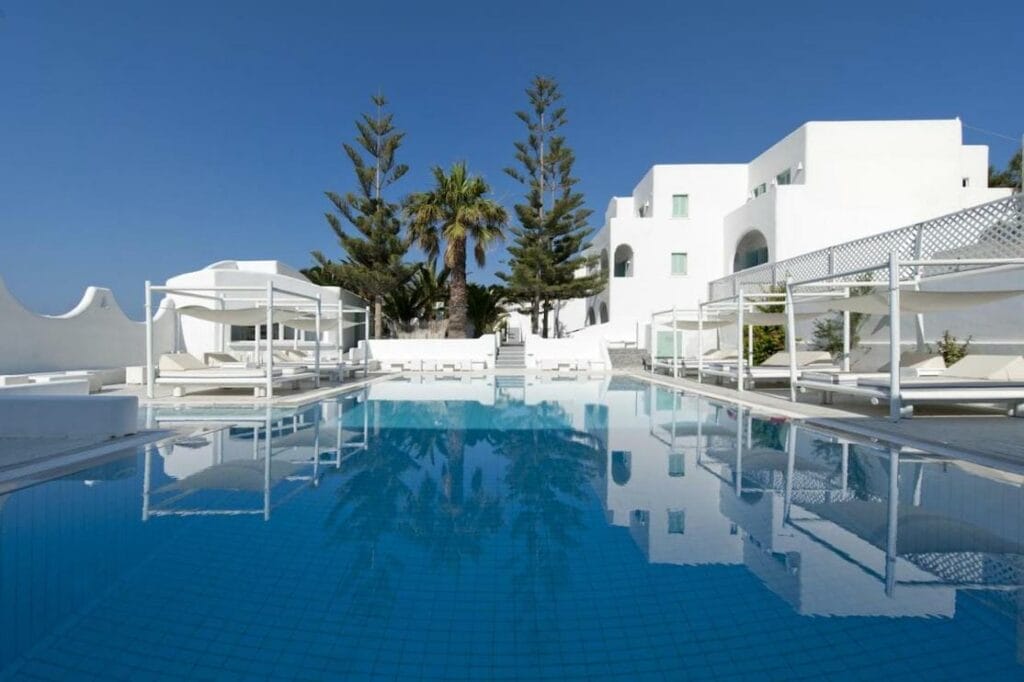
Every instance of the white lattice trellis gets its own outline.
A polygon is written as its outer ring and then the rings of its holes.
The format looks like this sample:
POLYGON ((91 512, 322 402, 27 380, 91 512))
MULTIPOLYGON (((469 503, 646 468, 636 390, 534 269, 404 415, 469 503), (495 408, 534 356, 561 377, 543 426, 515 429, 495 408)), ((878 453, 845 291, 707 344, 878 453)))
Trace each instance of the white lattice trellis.
MULTIPOLYGON (((1024 195, 1015 195, 920 223, 801 255, 793 258, 748 269, 709 283, 708 299, 715 300, 734 296, 740 288, 747 290, 764 290, 783 283, 788 275, 799 281, 886 264, 890 252, 897 251, 901 259, 914 260, 937 258, 1005 258, 1024 257, 1024 195)), ((915 274, 925 277, 947 271, 952 268, 928 267, 918 273, 908 272, 909 277, 915 274)), ((874 277, 880 278, 887 273, 880 271, 874 277)))

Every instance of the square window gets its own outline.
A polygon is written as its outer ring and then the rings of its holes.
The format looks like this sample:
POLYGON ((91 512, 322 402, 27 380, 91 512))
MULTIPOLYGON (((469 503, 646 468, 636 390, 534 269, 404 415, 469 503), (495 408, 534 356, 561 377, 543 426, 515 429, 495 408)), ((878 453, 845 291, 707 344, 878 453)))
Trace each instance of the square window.
POLYGON ((762 183, 753 189, 753 194, 755 198, 765 194, 767 190, 766 183, 762 183))
POLYGON ((776 185, 787 185, 791 184, 791 173, 790 169, 786 169, 786 170, 776 176, 776 185))
POLYGON ((687 254, 681 252, 671 253, 671 275, 687 275, 687 254))
POLYGON ((672 196, 672 218, 687 218, 689 211, 689 198, 687 194, 677 194, 672 196))

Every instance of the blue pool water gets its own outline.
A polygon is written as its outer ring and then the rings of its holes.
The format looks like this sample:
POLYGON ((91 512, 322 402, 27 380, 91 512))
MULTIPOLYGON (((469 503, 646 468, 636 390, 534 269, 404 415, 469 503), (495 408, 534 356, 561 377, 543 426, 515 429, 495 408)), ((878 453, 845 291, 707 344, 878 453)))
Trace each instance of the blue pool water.
POLYGON ((566 381, 493 379, 388 381, 302 410, 155 411, 148 421, 181 434, 138 452, 125 452, 87 470, 0 496, 0 675, 14 679, 797 679, 1020 679, 1024 670, 1024 603, 1020 589, 1024 557, 1024 477, 1013 471, 862 443, 628 379, 566 381))

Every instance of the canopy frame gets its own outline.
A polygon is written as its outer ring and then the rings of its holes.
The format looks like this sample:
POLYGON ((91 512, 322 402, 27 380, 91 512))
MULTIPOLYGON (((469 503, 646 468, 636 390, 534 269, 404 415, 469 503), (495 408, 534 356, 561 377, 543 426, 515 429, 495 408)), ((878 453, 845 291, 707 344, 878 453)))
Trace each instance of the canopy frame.
MULTIPOLYGON (((1024 266, 1024 258, 946 258, 902 260, 897 251, 891 251, 887 262, 871 266, 796 282, 789 276, 785 282, 787 301, 792 302, 799 288, 821 287, 846 290, 848 296, 850 287, 869 287, 883 289, 887 292, 888 304, 890 356, 889 367, 889 419, 895 423, 905 416, 910 416, 910 408, 903 404, 900 384, 901 338, 901 288, 905 286, 919 290, 922 282, 947 279, 960 276, 975 275, 993 270, 1020 267, 1024 266), (928 276, 924 270, 929 267, 952 268, 952 270, 928 276), (882 279, 855 279, 880 272, 886 273, 882 279), (909 277, 901 274, 904 269, 910 269, 912 273, 909 277)), ((793 354, 794 345, 787 340, 787 345, 790 349, 790 400, 796 403, 796 369, 793 354)), ((918 322, 919 344, 923 343, 923 323, 918 322)), ((791 314, 792 306, 787 306, 787 312, 791 314)))
MULTIPOLYGON (((268 336, 265 367, 265 397, 268 402, 273 399, 273 331, 275 307, 287 303, 289 307, 303 303, 314 308, 316 333, 314 357, 314 381, 316 386, 320 387, 320 364, 322 303, 320 294, 307 294, 280 287, 268 281, 264 286, 241 286, 217 285, 178 287, 165 285, 155 286, 148 279, 145 284, 146 364, 147 398, 155 398, 156 367, 154 361, 154 349, 152 299, 153 293, 178 294, 193 297, 218 300, 223 308, 226 293, 264 293, 263 297, 255 297, 251 299, 237 297, 231 300, 249 300, 262 301, 266 308, 266 321, 268 336), (281 293, 281 297, 274 296, 281 293)), ((259 325, 256 325, 256 357, 260 352, 260 342, 259 325)), ((176 313, 176 320, 180 320, 180 313, 176 313)))

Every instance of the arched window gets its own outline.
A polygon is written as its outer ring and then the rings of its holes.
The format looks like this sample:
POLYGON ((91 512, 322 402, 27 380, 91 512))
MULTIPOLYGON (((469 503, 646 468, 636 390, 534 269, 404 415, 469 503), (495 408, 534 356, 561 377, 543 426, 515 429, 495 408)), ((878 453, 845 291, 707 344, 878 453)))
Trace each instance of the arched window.
POLYGON ((617 278, 622 277, 632 277, 634 268, 633 260, 634 256, 632 248, 627 244, 621 244, 615 249, 614 256, 614 269, 613 276, 617 278))
POLYGON ((736 247, 733 264, 733 271, 736 272, 769 262, 769 254, 767 241, 764 235, 758 230, 752 229, 745 234, 739 241, 736 247))
POLYGON ((588 327, 589 326, 596 324, 596 315, 593 307, 589 307, 587 314, 587 319, 586 323, 588 327))
POLYGON ((609 317, 607 304, 605 302, 601 302, 599 309, 599 319, 601 323, 605 323, 609 321, 609 317))

